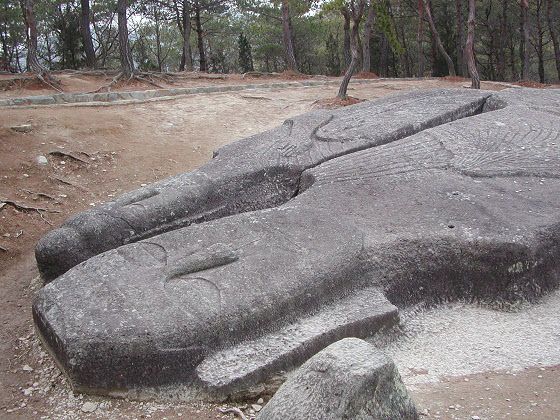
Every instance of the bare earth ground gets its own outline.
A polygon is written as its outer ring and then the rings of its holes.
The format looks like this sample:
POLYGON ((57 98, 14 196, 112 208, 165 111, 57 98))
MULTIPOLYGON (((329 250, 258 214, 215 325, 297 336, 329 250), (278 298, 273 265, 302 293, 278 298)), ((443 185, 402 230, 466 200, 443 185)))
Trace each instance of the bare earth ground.
MULTIPOLYGON (((146 403, 73 395, 66 381, 34 337, 30 311, 31 300, 40 285, 32 251, 38 238, 75 212, 97 205, 123 192, 177 173, 192 170, 211 158, 213 150, 227 143, 278 125, 286 118, 311 110, 315 101, 334 97, 337 86, 271 90, 267 89, 217 94, 195 95, 160 102, 92 107, 63 106, 0 110, 0 200, 8 200, 49 211, 25 210, 6 204, 0 211, 0 248, 0 279, 1 293, 0 316, 0 418, 182 418, 197 419, 225 418, 213 405, 146 403), (30 133, 16 133, 9 127, 31 123, 30 133), (37 156, 47 156, 48 165, 37 164, 37 156), (90 414, 84 408, 95 408, 90 414)), ((427 418, 445 418, 560 419, 560 349, 560 327, 556 321, 560 312, 560 294, 554 293, 537 306, 506 314, 458 304, 426 311, 409 311, 404 313, 402 330, 381 336, 377 340, 394 358, 420 409, 427 418)), ((399 81, 380 80, 373 84, 350 87, 349 95, 363 99, 371 99, 405 90, 441 87, 461 87, 466 81, 439 80, 399 81)), ((69 91, 92 90, 100 83, 79 75, 64 77, 69 91)), ((48 93, 41 88, 1 91, 0 96, 21 96, 48 93)), ((225 80, 194 80, 201 85, 248 82, 238 77, 225 80)), ((499 85, 483 83, 483 88, 500 89, 499 85)))

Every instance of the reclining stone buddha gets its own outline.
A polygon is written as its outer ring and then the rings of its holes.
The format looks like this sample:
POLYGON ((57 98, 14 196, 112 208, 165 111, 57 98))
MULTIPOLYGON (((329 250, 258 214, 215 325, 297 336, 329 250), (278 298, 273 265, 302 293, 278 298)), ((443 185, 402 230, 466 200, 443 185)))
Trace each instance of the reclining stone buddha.
POLYGON ((48 283, 40 292, 32 308, 37 330, 77 390, 140 397, 157 394, 186 399, 219 399, 249 391, 270 382, 276 375, 297 366, 328 345, 344 337, 367 337, 398 322, 398 308, 412 303, 467 299, 498 304, 534 299, 560 283, 560 90, 511 89, 499 92, 464 90, 420 91, 364 103, 334 111, 319 110, 286 121, 281 127, 231 144, 219 150, 211 161, 199 169, 127 194, 113 202, 75 216, 40 240, 36 252, 39 269, 48 283))

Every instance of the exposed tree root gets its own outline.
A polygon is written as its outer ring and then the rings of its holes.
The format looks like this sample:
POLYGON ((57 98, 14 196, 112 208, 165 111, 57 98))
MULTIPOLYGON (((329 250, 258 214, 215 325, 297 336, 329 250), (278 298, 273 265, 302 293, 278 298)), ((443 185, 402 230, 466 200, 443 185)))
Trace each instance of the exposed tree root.
POLYGON ((23 89, 29 86, 34 84, 34 82, 39 82, 39 84, 44 85, 61 93, 63 92, 62 85, 60 81, 49 73, 45 72, 41 73, 29 73, 21 75, 5 80, 0 83, 0 90, 19 89, 23 89))
POLYGON ((235 407, 231 407, 229 408, 219 408, 218 410, 223 414, 233 413, 236 417, 237 416, 243 420, 248 420, 246 416, 244 414, 239 408, 235 407))
POLYGON ((167 83, 173 83, 176 79, 178 74, 174 73, 168 73, 148 72, 141 72, 142 75, 146 77, 158 79, 163 81, 167 83))
POLYGON ((88 191, 86 188, 80 185, 76 184, 64 179, 58 177, 52 176, 53 177, 48 177, 59 182, 66 185, 72 186, 72 187, 80 189, 84 191, 88 191))
POLYGON ((149 80, 153 77, 152 76, 144 77, 139 75, 135 75, 134 78, 137 80, 142 81, 160 89, 163 89, 164 87, 158 84, 152 80, 149 80))
POLYGON ((273 101, 272 100, 272 99, 267 97, 261 96, 242 95, 241 95, 240 97, 246 99, 263 100, 273 101))
MULTIPOLYGON (((108 76, 112 74, 115 74, 117 72, 115 70, 105 69, 107 70, 101 69, 94 69, 86 70, 88 69, 81 70, 69 69, 65 69, 59 72, 62 73, 68 73, 77 75, 92 76, 108 76)), ((56 70, 54 73, 58 73, 56 70)))
POLYGON ((228 78, 228 76, 224 74, 207 73, 196 71, 185 71, 183 72, 168 73, 168 75, 179 78, 186 79, 201 79, 220 80, 224 80, 228 78))
POLYGON ((7 79, 1 80, 0 83, 0 90, 4 91, 9 90, 13 88, 20 89, 25 87, 27 83, 31 80, 29 77, 25 77, 20 75, 7 79))
POLYGON ((134 80, 153 86, 159 89, 164 89, 164 86, 157 83, 154 79, 160 80, 166 83, 173 83, 174 75, 168 74, 160 74, 152 72, 135 72, 127 76, 124 72, 120 72, 108 83, 93 91, 87 93, 98 93, 104 91, 110 92, 112 88, 116 85, 120 83, 127 84, 134 80))
MULTIPOLYGON (((51 226, 54 226, 51 222, 44 217, 43 212, 56 213, 60 213, 60 211, 39 207, 35 207, 24 204, 19 203, 9 200, 4 199, 0 199, 0 203, 2 203, 1 209, 3 207, 6 205, 12 205, 15 209, 23 211, 36 211, 44 222, 51 226)), ((54 197, 41 193, 33 193, 38 195, 47 197, 54 200, 54 197)), ((0 249, 7 253, 7 249, 0 247, 0 249)), ((16 235, 17 238, 20 235, 16 235)), ((27 189, 23 191, 28 191, 27 189)), ((31 191, 28 192, 32 193, 31 191)))
POLYGON ((89 162, 81 158, 70 152, 66 152, 58 150, 53 150, 55 151, 51 151, 47 154, 54 156, 65 158, 66 157, 81 162, 85 164, 89 164, 89 162))
POLYGON ((58 200, 54 197, 48 194, 40 192, 38 192, 26 189, 21 189, 22 191, 27 193, 30 194, 35 195, 38 197, 45 198, 49 200, 56 201, 58 200))
POLYGON ((93 91, 87 92, 90 93, 98 93, 106 89, 108 93, 109 92, 110 92, 112 87, 118 83, 120 79, 124 76, 124 72, 119 72, 108 84, 104 85, 103 85, 99 88, 93 91))
POLYGON ((47 73, 36 73, 35 76, 36 77, 44 84, 59 92, 60 93, 64 92, 63 91, 60 87, 61 86, 61 82, 47 73))
POLYGON ((37 212, 42 220, 48 224, 48 225, 53 226, 53 225, 50 221, 46 219, 41 211, 37 210, 37 212))
POLYGON ((5 203, 6 205, 10 205, 16 209, 18 210, 25 211, 41 211, 53 213, 60 213, 60 211, 56 210, 39 207, 30 206, 26 204, 18 203, 14 201, 0 198, 0 203, 5 203))
POLYGON ((242 77, 245 78, 251 77, 255 78, 266 77, 272 78, 273 77, 279 77, 279 73, 266 72, 251 71, 243 73, 242 77))
POLYGON ((344 100, 338 97, 332 98, 327 98, 313 102, 312 107, 315 109, 334 109, 347 106, 356 104, 365 101, 362 99, 356 98, 351 96, 347 96, 344 100))

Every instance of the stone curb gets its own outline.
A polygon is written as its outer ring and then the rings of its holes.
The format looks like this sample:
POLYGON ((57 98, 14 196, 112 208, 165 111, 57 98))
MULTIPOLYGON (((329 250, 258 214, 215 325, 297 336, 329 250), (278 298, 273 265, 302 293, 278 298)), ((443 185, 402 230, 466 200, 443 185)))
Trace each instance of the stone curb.
MULTIPOLYGON (((119 105, 160 100, 167 100, 189 95, 198 94, 223 93, 248 90, 265 89, 281 89, 337 85, 341 82, 337 80, 323 80, 319 81, 306 80, 302 81, 263 83, 259 83, 236 85, 214 86, 206 86, 187 88, 175 88, 139 91, 110 92, 100 93, 65 93, 0 99, 0 107, 13 108, 32 107, 52 105, 95 106, 119 105)), ((413 78, 402 79, 381 78, 377 79, 359 79, 351 82, 352 85, 361 84, 372 84, 380 82, 420 80, 413 78)))

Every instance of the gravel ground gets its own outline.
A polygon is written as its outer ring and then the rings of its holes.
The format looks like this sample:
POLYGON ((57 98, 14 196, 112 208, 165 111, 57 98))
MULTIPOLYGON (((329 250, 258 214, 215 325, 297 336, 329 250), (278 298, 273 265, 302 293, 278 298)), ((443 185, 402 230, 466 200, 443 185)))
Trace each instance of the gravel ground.
POLYGON ((514 372, 536 366, 551 366, 560 364, 560 291, 555 291, 542 299, 538 304, 525 306, 514 312, 504 312, 467 304, 457 303, 426 310, 412 308, 401 312, 401 327, 371 340, 393 357, 407 385, 413 388, 415 384, 437 381, 445 377, 467 375, 489 371, 499 371, 514 372))

